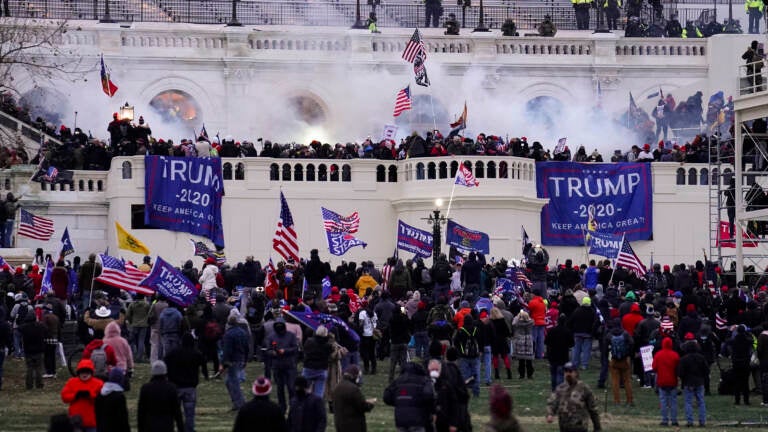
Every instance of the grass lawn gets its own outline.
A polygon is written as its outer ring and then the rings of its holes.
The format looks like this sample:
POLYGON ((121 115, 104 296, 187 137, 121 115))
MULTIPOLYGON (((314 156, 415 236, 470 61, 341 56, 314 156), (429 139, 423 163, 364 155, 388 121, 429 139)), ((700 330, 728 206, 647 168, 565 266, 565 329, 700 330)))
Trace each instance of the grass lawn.
MULTIPOLYGON (((57 379, 45 380, 45 388, 41 390, 25 391, 24 386, 24 362, 8 358, 5 362, 4 382, 0 397, 0 432, 28 431, 41 432, 46 430, 49 416, 66 411, 66 406, 60 401, 59 393, 67 376, 66 369, 60 369, 57 379)), ((634 408, 616 407, 610 402, 611 398, 605 391, 594 388, 597 373, 594 369, 582 373, 582 378, 592 386, 597 395, 604 431, 657 431, 666 429, 659 427, 658 398, 651 389, 634 388, 636 404, 634 408)), ((544 420, 546 399, 549 393, 549 378, 547 362, 536 360, 534 380, 518 380, 513 369, 513 380, 499 380, 514 397, 514 411, 527 431, 558 431, 556 424, 547 424, 544 420)), ((202 381, 198 388, 197 427, 198 432, 231 430, 235 415, 229 412, 230 404, 223 380, 202 381)), ((712 395, 706 398, 708 413, 708 429, 720 431, 733 430, 738 422, 753 423, 763 423, 762 430, 768 430, 768 407, 760 407, 760 395, 753 395, 751 407, 734 406, 733 397, 712 395)), ((364 376, 363 390, 367 398, 379 398, 378 406, 367 416, 369 432, 394 431, 393 409, 384 405, 381 401, 389 364, 384 362, 380 367, 378 376, 364 376)), ((475 430, 483 430, 482 424, 488 419, 487 397, 488 389, 483 387, 479 398, 472 400, 470 409, 475 430)), ((127 396, 134 429, 138 389, 149 378, 149 364, 140 364, 136 369, 133 382, 135 387, 127 396)), ((251 363, 246 370, 248 383, 243 385, 246 395, 250 395, 250 382, 261 373, 261 364, 251 363)), ((685 424, 681 398, 679 398, 679 422, 685 424)), ((333 416, 330 415, 328 430, 333 430, 333 416)), ((277 399, 273 388, 272 400, 277 399)), ((259 431, 258 425, 254 425, 254 431, 259 431)), ((713 383, 718 380, 713 375, 713 383)))

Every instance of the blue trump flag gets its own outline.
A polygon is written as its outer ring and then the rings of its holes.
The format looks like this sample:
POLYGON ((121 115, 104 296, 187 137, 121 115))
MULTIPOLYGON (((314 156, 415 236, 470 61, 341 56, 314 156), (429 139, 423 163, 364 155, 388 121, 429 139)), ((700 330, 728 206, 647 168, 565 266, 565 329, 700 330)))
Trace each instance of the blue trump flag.
POLYGON ((497 294, 515 293, 515 289, 513 281, 509 279, 500 277, 496 279, 496 287, 493 294, 497 294))
POLYGON ((350 248, 357 246, 362 246, 364 249, 368 244, 350 234, 339 232, 332 232, 326 231, 329 251, 332 254, 338 256, 345 254, 350 248))
POLYGON ((332 290, 330 277, 328 276, 327 276, 322 279, 322 298, 324 299, 328 297, 331 293, 332 290))
POLYGON ((356 342, 360 342, 360 337, 345 321, 337 316, 321 313, 315 313, 310 311, 306 312, 288 311, 284 311, 284 313, 291 316, 304 325, 305 325, 315 331, 320 325, 324 325, 330 331, 337 329, 342 333, 356 342))
POLYGON ((622 242, 622 235, 598 232, 593 232, 590 234, 589 247, 590 245, 589 253, 613 259, 617 258, 622 242))
POLYGON ((397 249, 404 250, 413 253, 418 257, 429 258, 432 254, 433 237, 431 233, 413 227, 399 220, 398 221, 397 249))
POLYGON ((652 239, 652 191, 651 164, 643 163, 583 163, 561 162, 541 162, 536 164, 537 188, 537 198, 550 200, 541 210, 541 233, 542 245, 579 246, 584 244, 584 233, 587 229, 591 213, 596 223, 595 231, 615 234, 624 233, 628 241, 652 239))
POLYGON ((61 239, 62 247, 60 253, 60 257, 64 257, 75 252, 75 250, 68 232, 68 227, 65 227, 65 230, 63 234, 61 239))
POLYGON ((189 158, 183 157, 145 156, 145 224, 153 227, 194 234, 209 238, 220 249, 224 247, 223 226, 221 212, 222 198, 224 194, 221 159, 202 157, 189 158))
POLYGON ((52 282, 51 279, 54 265, 52 259, 48 259, 46 265, 46 266, 42 280, 41 284, 41 288, 39 293, 39 297, 43 297, 49 293, 49 292, 53 292, 52 282))
POLYGON ((487 234, 482 232, 469 229, 460 225, 454 221, 449 220, 447 224, 446 243, 449 245, 454 246, 461 251, 476 251, 485 254, 489 254, 489 238, 487 234))
POLYGON ((196 287, 178 270, 158 256, 150 274, 138 284, 142 286, 154 288, 156 292, 164 296, 173 302, 184 307, 188 306, 193 303, 198 294, 196 287))

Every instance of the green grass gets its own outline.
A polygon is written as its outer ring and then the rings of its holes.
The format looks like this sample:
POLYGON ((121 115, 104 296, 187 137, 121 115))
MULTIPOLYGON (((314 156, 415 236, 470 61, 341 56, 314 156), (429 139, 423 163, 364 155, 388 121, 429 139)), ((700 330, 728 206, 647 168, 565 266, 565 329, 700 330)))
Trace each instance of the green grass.
MULTIPOLYGON (((5 362, 5 369, 3 389, 0 393, 0 432, 39 432, 47 430, 48 418, 54 414, 66 412, 66 406, 60 400, 59 393, 67 376, 66 370, 61 368, 57 379, 45 380, 45 388, 41 390, 25 391, 24 386, 24 362, 8 358, 5 362)), ((513 396, 515 403, 514 411, 527 431, 558 431, 556 424, 547 424, 544 420, 546 399, 549 393, 549 378, 547 362, 536 360, 534 380, 518 380, 513 369, 513 380, 499 380, 513 396)), ((659 431, 658 398, 651 389, 634 388, 636 408, 614 407, 610 401, 612 397, 602 390, 592 387, 597 395, 604 431, 659 431)), ((229 412, 230 404, 223 380, 202 381, 198 389, 197 432, 230 431, 234 420, 234 414, 229 412)), ((706 398, 708 413, 709 430, 724 431, 733 430, 736 422, 768 422, 768 408, 760 406, 760 395, 754 395, 751 407, 734 406, 732 397, 712 395, 706 398)), ((390 432, 394 430, 393 409, 384 405, 381 400, 389 364, 385 362, 380 365, 378 376, 364 376, 363 392, 367 398, 379 398, 378 406, 367 416, 369 430, 373 432, 390 432)), ((475 430, 483 430, 482 426, 488 419, 487 398, 488 390, 483 386, 480 397, 472 400, 470 407, 475 430)), ((137 366, 133 382, 134 388, 127 395, 134 431, 138 388, 149 378, 149 365, 143 364, 137 366)), ((261 364, 251 363, 246 370, 249 383, 259 375, 262 369, 261 364)), ((592 386, 596 381, 595 369, 582 373, 582 378, 592 386)), ((679 398, 679 419, 684 425, 684 414, 682 410, 682 398, 679 398)), ((250 395, 250 384, 242 386, 246 395, 250 395)), ((333 431, 333 416, 329 415, 329 431, 333 431)), ((712 382, 718 382, 715 375, 712 382)), ((271 396, 276 401, 276 393, 271 396)))

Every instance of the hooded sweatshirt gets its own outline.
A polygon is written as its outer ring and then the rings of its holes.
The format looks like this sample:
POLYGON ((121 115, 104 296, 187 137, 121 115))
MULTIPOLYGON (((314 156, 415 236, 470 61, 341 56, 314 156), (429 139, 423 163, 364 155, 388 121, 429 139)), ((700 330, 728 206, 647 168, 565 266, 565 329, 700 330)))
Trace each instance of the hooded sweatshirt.
POLYGON ((112 347, 116 360, 116 366, 124 370, 130 370, 134 368, 133 353, 127 340, 121 336, 121 329, 117 322, 113 321, 108 324, 105 329, 105 335, 103 341, 105 345, 112 347))
POLYGON ((652 367, 657 374, 657 385, 661 388, 665 388, 676 387, 678 382, 677 375, 677 368, 680 361, 680 356, 673 348, 673 343, 672 339, 667 337, 662 340, 662 349, 654 355, 652 367))
MULTIPOLYGON (((68 413, 70 417, 77 415, 81 417, 83 426, 87 428, 96 428, 95 408, 94 403, 103 385, 103 381, 97 378, 92 377, 85 381, 81 380, 78 375, 68 380, 61 392, 61 397, 63 402, 69 405, 68 413)), ((93 373, 94 368, 93 363, 89 360, 85 359, 79 362, 76 370, 89 370, 93 373)))
POLYGON ((644 319, 640 311, 640 307, 637 303, 633 303, 630 307, 630 313, 624 315, 621 322, 622 326, 633 338, 636 326, 644 319))

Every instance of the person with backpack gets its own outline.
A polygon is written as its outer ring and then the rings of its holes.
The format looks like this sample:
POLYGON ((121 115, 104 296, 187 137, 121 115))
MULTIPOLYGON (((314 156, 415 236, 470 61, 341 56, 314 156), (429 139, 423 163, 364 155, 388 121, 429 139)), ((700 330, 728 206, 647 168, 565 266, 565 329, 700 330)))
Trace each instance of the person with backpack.
POLYGON ((18 293, 14 295, 15 303, 10 313, 10 318, 13 324, 13 354, 16 359, 20 359, 24 358, 24 352, 22 340, 22 336, 20 328, 22 323, 25 322, 26 316, 30 313, 34 314, 31 306, 28 301, 28 297, 26 293, 18 293))
POLYGON ((191 333, 187 333, 182 338, 181 346, 168 353, 164 360, 167 367, 169 381, 175 385, 177 390, 177 395, 183 407, 186 432, 195 432, 195 413, 197 398, 197 388, 201 369, 206 381, 209 377, 208 372, 205 366, 205 359, 203 355, 195 346, 195 340, 191 333))
POLYGON ((97 427, 95 409, 95 401, 101 390, 104 382, 94 376, 94 364, 89 360, 84 358, 78 363, 76 371, 76 376, 69 379, 61 390, 61 396, 62 402, 69 405, 68 414, 70 418, 79 417, 84 432, 97 432, 97 427))
POLYGON ((104 382, 108 377, 109 370, 113 367, 117 365, 117 358, 114 349, 110 346, 104 343, 103 339, 93 339, 83 350, 82 358, 90 360, 92 361, 92 374, 104 382))
POLYGON ((390 361, 389 382, 393 381, 396 368, 399 364, 401 371, 407 362, 407 354, 408 344, 410 340, 411 333, 409 320, 401 308, 396 308, 392 316, 390 323, 390 352, 391 356, 390 361))
MULTIPOLYGON (((114 321, 109 323, 105 329, 105 336, 103 340, 104 344, 112 348, 115 354, 116 363, 115 366, 121 368, 127 375, 126 384, 127 384, 132 375, 134 367, 134 362, 133 353, 127 340, 121 336, 121 327, 114 321)), ((128 385, 123 386, 129 389, 128 385)))
POLYGON ((609 366, 614 404, 620 404, 619 384, 623 382, 626 395, 626 402, 628 406, 634 406, 632 386, 632 373, 630 360, 632 356, 634 342, 632 336, 619 325, 616 323, 610 333, 606 334, 606 340, 610 359, 609 366))
POLYGON ((473 319, 471 315, 464 316, 463 326, 457 329, 454 339, 454 345, 457 349, 459 360, 458 364, 464 380, 466 384, 472 388, 472 392, 475 397, 479 397, 480 356, 480 352, 478 339, 479 335, 473 319))
POLYGON ((181 339, 183 332, 182 326, 183 322, 183 316, 179 310, 179 306, 175 304, 171 304, 166 308, 165 308, 159 316, 159 328, 161 339, 162 351, 164 355, 172 351, 180 345, 181 339))
POLYGON ((526 378, 532 379, 534 371, 533 365, 534 353, 534 349, 532 333, 534 322, 526 311, 521 310, 512 322, 513 342, 513 354, 518 360, 518 372, 520 380, 526 378))
POLYGON ((424 431, 427 425, 432 425, 432 417, 434 413, 435 393, 432 381, 420 364, 411 362, 404 365, 401 374, 396 380, 392 381, 384 391, 383 400, 387 405, 394 406, 395 424, 398 432, 424 431))

